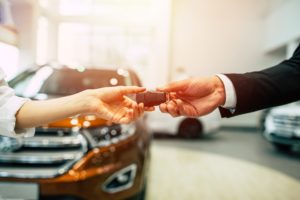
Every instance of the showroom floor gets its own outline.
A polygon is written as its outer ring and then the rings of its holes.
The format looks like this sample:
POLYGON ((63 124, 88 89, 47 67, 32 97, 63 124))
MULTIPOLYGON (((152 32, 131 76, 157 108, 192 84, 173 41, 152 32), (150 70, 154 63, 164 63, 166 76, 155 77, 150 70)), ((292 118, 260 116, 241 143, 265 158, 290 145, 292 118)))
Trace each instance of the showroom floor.
POLYGON ((170 199, 174 200, 185 199, 193 200, 204 199, 212 200, 217 199, 243 200, 262 199, 266 200, 270 199, 287 200, 299 199, 300 193, 300 157, 299 153, 287 154, 277 152, 269 143, 265 141, 257 131, 239 131, 223 130, 214 136, 198 140, 162 139, 155 139, 152 146, 152 158, 147 196, 147 200, 151 200, 170 199))

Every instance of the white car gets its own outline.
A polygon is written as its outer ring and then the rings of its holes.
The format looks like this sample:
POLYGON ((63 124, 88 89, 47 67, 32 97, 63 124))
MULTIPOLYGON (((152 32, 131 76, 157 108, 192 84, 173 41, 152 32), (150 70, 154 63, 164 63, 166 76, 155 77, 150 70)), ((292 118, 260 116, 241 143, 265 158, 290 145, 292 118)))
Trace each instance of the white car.
POLYGON ((265 123, 265 128, 264 135, 269 141, 273 143, 276 148, 283 151, 288 151, 295 147, 300 147, 300 102, 295 102, 297 103, 293 103, 277 107, 271 109, 266 116, 265 123))
POLYGON ((197 118, 193 118, 181 117, 174 118, 167 114, 160 112, 158 108, 153 112, 148 113, 148 125, 150 130, 155 134, 165 134, 182 137, 187 138, 195 138, 212 133, 215 133, 219 128, 221 124, 221 117, 218 109, 207 115, 202 117, 197 118))

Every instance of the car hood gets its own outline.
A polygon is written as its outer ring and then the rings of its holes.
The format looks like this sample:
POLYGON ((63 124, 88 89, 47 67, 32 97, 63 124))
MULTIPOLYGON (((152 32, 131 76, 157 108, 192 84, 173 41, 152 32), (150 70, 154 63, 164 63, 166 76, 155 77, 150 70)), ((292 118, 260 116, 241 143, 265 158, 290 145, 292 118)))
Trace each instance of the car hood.
POLYGON ((290 104, 274 108, 271 110, 271 114, 276 115, 287 115, 300 116, 300 104, 292 103, 294 104, 290 104))
MULTIPOLYGON (((82 115, 70 117, 56 121, 52 122, 42 125, 42 127, 47 128, 70 128, 77 127, 90 128, 97 127, 101 126, 108 125, 107 120, 101 119, 103 118, 98 118, 96 115, 92 114, 82 114, 82 115)), ((38 94, 31 99, 38 100, 44 100, 62 97, 64 96, 58 95, 38 94)))

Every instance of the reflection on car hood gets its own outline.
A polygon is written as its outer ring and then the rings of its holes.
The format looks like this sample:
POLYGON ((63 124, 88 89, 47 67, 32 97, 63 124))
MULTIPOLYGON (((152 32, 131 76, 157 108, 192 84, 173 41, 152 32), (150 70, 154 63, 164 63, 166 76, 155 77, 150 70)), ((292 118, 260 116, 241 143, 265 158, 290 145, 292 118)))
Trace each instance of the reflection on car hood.
POLYGON ((300 116, 300 105, 295 103, 290 104, 286 105, 285 105, 278 107, 272 109, 271 114, 276 115, 289 115, 300 116))
MULTIPOLYGON (((91 114, 82 114, 84 115, 70 117, 56 121, 46 124, 42 125, 42 127, 47 128, 72 128, 77 127, 90 128, 108 125, 106 120, 99 118, 95 115, 91 114)), ((39 93, 31 99, 38 100, 45 100, 49 99, 63 97, 60 95, 51 95, 39 93)))
POLYGON ((47 124, 42 127, 57 128, 70 128, 77 127, 90 128, 97 127, 105 125, 108 125, 106 120, 96 117, 98 116, 92 115, 80 115, 82 116, 77 116, 68 118, 53 122, 47 124))

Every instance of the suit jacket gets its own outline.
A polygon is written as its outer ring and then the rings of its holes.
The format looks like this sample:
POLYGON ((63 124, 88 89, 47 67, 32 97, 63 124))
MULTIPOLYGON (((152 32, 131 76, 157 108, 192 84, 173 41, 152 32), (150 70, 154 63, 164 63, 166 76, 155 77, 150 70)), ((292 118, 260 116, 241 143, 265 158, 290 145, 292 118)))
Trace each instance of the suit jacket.
POLYGON ((275 66, 261 71, 252 72, 243 74, 225 74, 232 82, 234 86, 236 92, 237 102, 236 108, 234 113, 231 113, 228 109, 220 108, 219 107, 222 117, 231 117, 237 115, 259 110, 262 109, 289 103, 295 101, 300 100, 300 43, 293 55, 290 59, 286 60, 275 66))

